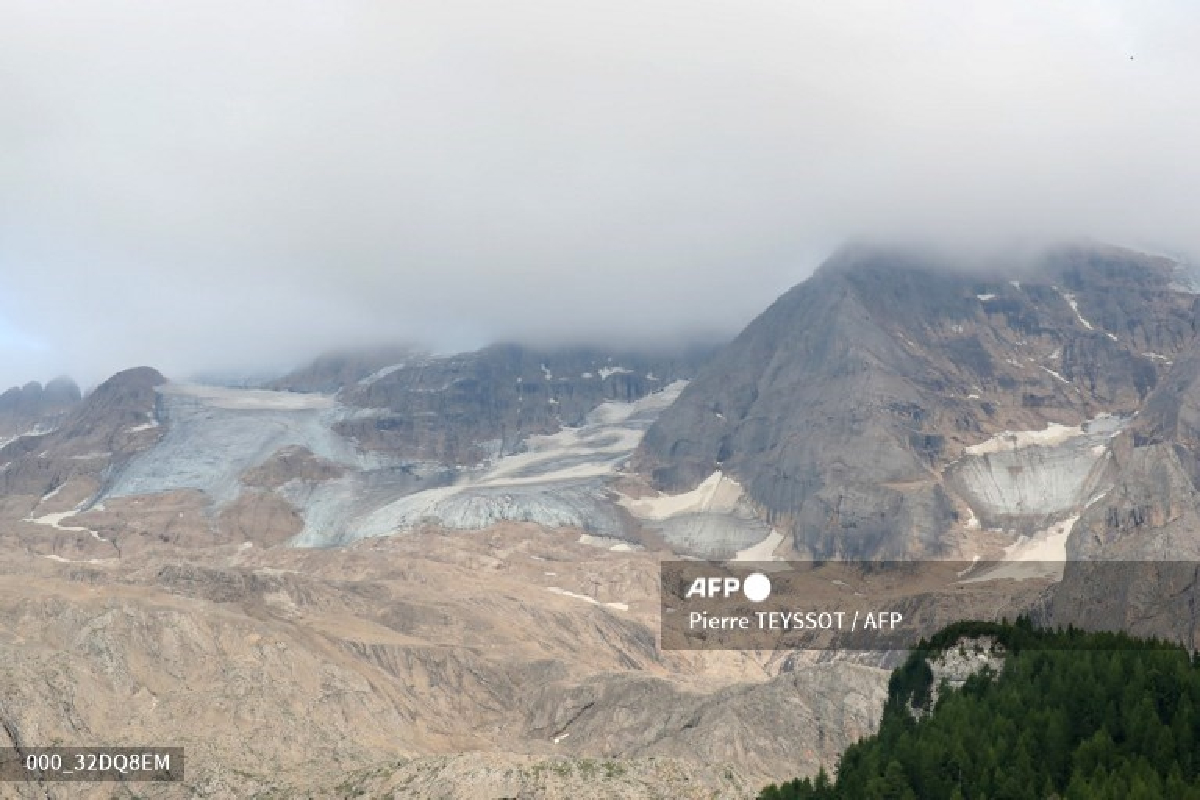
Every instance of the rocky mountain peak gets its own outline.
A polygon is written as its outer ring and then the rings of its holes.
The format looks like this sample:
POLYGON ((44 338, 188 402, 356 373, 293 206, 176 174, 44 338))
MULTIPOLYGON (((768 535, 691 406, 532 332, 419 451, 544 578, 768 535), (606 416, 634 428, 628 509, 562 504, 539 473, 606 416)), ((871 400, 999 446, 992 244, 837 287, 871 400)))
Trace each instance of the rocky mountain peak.
POLYGON ((63 412, 79 401, 81 397, 80 389, 70 378, 60 377, 51 381, 44 386, 35 380, 20 387, 13 387, 0 394, 0 416, 24 420, 35 419, 63 412))
POLYGON ((1195 336, 1197 297, 1175 287, 1176 265, 1168 260, 1114 248, 1071 245, 1010 264, 962 262, 907 249, 849 248, 779 299, 712 360, 648 432, 634 462, 661 489, 690 489, 719 469, 739 480, 768 521, 793 532, 795 550, 820 556, 910 557, 945 552, 946 533, 966 510, 947 478, 947 468, 970 448, 1005 431, 1039 430, 1051 425, 1077 426, 1100 413, 1130 415, 1139 410, 1195 336))

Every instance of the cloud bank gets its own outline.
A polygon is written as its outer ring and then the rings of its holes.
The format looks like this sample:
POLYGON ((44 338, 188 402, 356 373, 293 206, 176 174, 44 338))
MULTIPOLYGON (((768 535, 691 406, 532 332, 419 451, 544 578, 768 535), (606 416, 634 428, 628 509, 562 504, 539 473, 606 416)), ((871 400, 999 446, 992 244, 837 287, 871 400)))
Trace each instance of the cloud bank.
POLYGON ((183 2, 0 0, 0 384, 69 372, 88 382, 140 362, 177 374, 207 369, 285 365, 330 347, 388 340, 418 340, 449 351, 501 339, 658 341, 700 332, 732 333, 846 239, 895 236, 967 243, 1088 237, 1200 253, 1200 158, 1200 54, 1189 37, 1200 28, 1200 5, 1183 2, 1012 3, 647 0, 488 3, 477 0, 183 2))

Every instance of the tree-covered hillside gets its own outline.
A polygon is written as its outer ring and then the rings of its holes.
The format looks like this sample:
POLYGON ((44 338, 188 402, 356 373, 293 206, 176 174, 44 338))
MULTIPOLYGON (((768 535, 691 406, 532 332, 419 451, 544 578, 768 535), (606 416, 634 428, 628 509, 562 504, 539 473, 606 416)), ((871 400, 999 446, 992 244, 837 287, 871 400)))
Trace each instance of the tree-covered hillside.
POLYGON ((888 701, 879 732, 846 750, 834 781, 824 774, 764 789, 759 800, 918 800, 1011 800, 1200 799, 1200 660, 1177 646, 1115 634, 1036 630, 1024 619, 1014 625, 960 622, 923 643, 892 676, 888 701), (1005 662, 999 675, 987 669, 967 679, 961 690, 934 692, 931 659, 962 641, 989 637, 1003 647, 1005 662))

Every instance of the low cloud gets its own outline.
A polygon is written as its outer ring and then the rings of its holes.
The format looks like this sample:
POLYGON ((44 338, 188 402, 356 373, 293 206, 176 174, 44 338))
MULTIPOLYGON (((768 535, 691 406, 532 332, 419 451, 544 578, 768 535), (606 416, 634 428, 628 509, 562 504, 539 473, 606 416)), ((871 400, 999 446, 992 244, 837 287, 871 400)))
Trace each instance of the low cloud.
POLYGON ((846 239, 887 236, 967 244, 1088 237, 1173 251, 1200 252, 1194 209, 1199 207, 1200 55, 1188 37, 1200 27, 1200 7, 1190 3, 1098 2, 1089 5, 666 0, 634 2, 239 2, 175 3, 0 0, 0 331, 0 382, 12 383, 68 371, 89 383, 130 364, 150 363, 169 372, 286 365, 329 347, 390 340, 421 341, 449 351, 500 339, 657 341, 700 333, 733 333, 846 239))

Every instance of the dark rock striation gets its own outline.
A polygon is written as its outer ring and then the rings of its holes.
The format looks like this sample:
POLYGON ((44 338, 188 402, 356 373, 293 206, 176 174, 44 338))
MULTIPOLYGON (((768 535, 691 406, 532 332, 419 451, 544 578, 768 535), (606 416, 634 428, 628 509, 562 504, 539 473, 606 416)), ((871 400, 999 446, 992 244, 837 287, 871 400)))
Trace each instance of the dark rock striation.
POLYGON ((1196 297, 1177 287, 1175 262, 1119 249, 1089 246, 1058 249, 1030 263, 964 269, 943 259, 911 251, 851 247, 832 259, 811 278, 785 294, 721 351, 649 430, 635 459, 638 469, 664 490, 688 490, 718 468, 738 479, 769 521, 791 531, 796 551, 823 557, 920 557, 940 553, 943 534, 956 520, 955 504, 942 473, 968 447, 1004 430, 1037 430, 1052 422, 1074 426, 1100 413, 1131 414, 1139 409, 1195 335, 1196 297))
POLYGON ((515 452, 528 435, 553 433, 562 427, 581 424, 586 414, 605 401, 629 402, 659 390, 677 380, 692 378, 712 351, 699 346, 679 352, 607 352, 589 348, 543 351, 517 345, 499 345, 456 356, 413 358, 343 387, 338 399, 362 413, 339 424, 337 431, 356 440, 364 449, 387 451, 402 458, 472 465, 490 456, 515 452))
MULTIPOLYGON (((138 367, 115 374, 59 417, 57 426, 47 432, 21 437, 0 448, 0 461, 5 467, 0 473, 0 495, 31 495, 39 498, 54 491, 72 479, 85 477, 94 482, 102 482, 113 466, 153 444, 162 433, 155 415, 157 396, 154 388, 167 380, 151 367, 138 367)), ((72 396, 68 387, 58 387, 54 393, 64 399, 72 396)))

